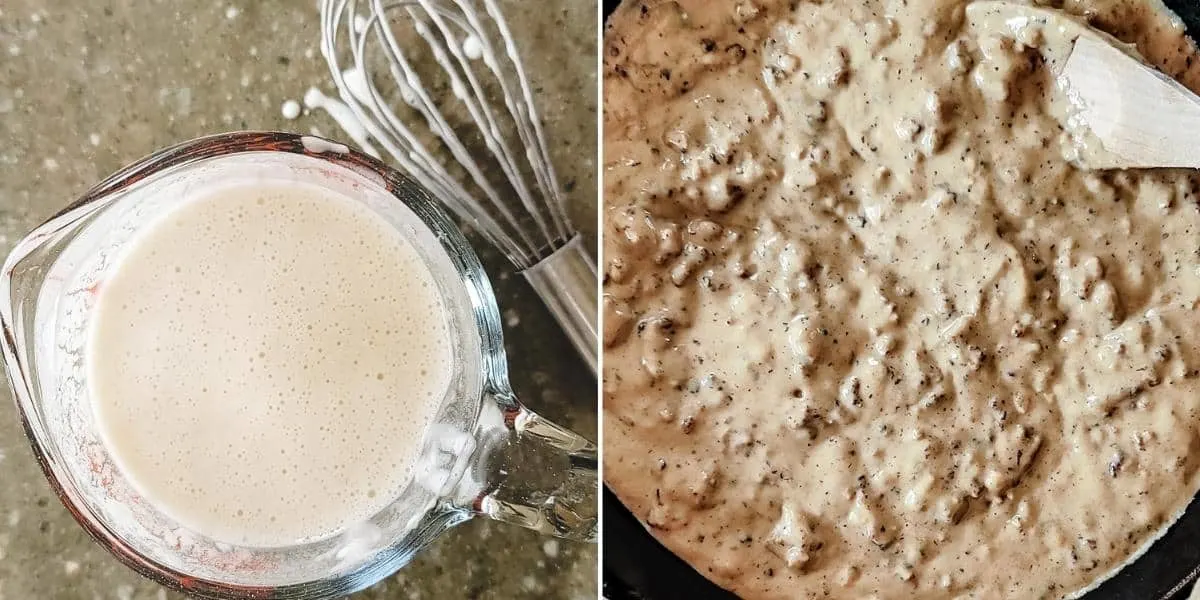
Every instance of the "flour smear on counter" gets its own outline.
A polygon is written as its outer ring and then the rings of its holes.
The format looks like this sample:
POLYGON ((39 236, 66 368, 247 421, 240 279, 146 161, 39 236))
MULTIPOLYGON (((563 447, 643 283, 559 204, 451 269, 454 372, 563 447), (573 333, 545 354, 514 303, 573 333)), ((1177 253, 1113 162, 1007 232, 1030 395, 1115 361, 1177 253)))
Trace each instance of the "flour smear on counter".
POLYGON ((90 391, 101 436, 121 471, 151 503, 189 528, 222 542, 255 546, 283 546, 327 537, 369 517, 393 501, 411 479, 423 439, 449 385, 452 353, 437 284, 416 249, 391 225, 357 201, 302 183, 229 182, 197 193, 140 232, 100 286, 86 357, 90 391))
MULTIPOLYGON (((1011 32, 966 31, 961 0, 830 0, 823 2, 626 2, 613 17, 605 34, 604 427, 606 481, 655 536, 712 580, 748 598, 1059 598, 1075 595, 1122 565, 1175 518, 1196 490, 1200 456, 1200 220, 1197 175, 1182 171, 1084 172, 1069 163, 1073 150, 1052 108, 1056 90, 1044 57, 1058 56, 1035 31, 1015 41, 1011 32)), ((1179 24, 1154 5, 1122 0, 1083 0, 1064 7, 1136 46, 1151 62, 1196 89, 1200 65, 1179 24)))

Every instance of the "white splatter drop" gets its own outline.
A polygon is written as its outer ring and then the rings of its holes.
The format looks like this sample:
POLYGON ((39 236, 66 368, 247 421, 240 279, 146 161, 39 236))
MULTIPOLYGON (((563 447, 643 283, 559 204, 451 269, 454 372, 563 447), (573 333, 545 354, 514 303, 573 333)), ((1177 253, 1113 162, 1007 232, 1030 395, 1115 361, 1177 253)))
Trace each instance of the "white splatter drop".
POLYGON ((97 133, 93 133, 89 135, 89 143, 93 146, 99 146, 101 139, 97 133))
POLYGON ((15 528, 19 524, 21 519, 21 515, 19 511, 15 510, 10 512, 7 522, 10 528, 15 528))
POLYGON ((50 171, 54 171, 58 169, 59 165, 57 161, 53 158, 46 158, 43 162, 43 166, 46 170, 50 171))
POLYGON ((300 115, 301 107, 297 101, 289 99, 284 102, 281 107, 281 113, 284 118, 290 120, 296 119, 300 115))
POLYGON ((505 321, 506 325, 510 327, 514 327, 520 324, 520 316, 515 309, 508 309, 504 311, 505 321))
POLYGON ((240 13, 240 9, 235 6, 228 6, 225 10, 225 15, 226 19, 232 20, 238 17, 240 13))
POLYGON ((556 558, 559 552, 559 546, 556 540, 551 539, 544 542, 543 545, 543 550, 546 555, 551 558, 556 558))
POLYGON ((81 567, 80 563, 76 561, 70 560, 66 560, 63 564, 64 573, 69 576, 74 575, 80 571, 81 567))
POLYGON ((462 44, 462 51, 470 60, 477 60, 482 57, 483 52, 481 43, 478 37, 474 35, 468 35, 464 40, 462 44))
POLYGON ((117 600, 133 600, 134 588, 127 584, 122 584, 116 588, 115 592, 117 600))

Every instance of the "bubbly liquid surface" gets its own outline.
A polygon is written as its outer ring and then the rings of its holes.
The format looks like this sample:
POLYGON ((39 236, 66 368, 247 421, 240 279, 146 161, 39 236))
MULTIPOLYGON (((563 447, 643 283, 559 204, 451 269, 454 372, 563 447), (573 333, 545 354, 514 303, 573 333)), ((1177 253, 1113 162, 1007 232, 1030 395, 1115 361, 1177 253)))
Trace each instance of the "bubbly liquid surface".
POLYGON ((92 401, 102 436, 121 470, 153 504, 188 527, 220 541, 257 546, 280 546, 326 537, 380 510, 394 499, 410 479, 423 438, 450 382, 452 355, 442 304, 431 274, 413 246, 379 216, 353 201, 316 187, 292 183, 248 184, 217 190, 185 203, 139 234, 100 288, 87 354, 92 401))

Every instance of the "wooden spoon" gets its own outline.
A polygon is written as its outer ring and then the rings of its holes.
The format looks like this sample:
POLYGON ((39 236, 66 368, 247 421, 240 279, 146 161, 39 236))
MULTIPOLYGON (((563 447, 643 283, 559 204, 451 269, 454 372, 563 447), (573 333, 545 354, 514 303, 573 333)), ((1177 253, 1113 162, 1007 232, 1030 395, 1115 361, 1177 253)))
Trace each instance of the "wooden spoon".
POLYGON ((1181 84, 1146 64, 1133 48, 1065 13, 1010 2, 989 0, 973 2, 966 9, 968 27, 980 33, 1003 33, 1021 41, 1029 38, 1031 29, 1036 29, 1041 51, 1049 55, 1046 63, 1053 71, 1070 104, 1066 126, 1086 146, 1099 146, 1081 149, 1080 161, 1085 168, 1104 169, 1170 167, 1200 168, 1200 98, 1181 84))

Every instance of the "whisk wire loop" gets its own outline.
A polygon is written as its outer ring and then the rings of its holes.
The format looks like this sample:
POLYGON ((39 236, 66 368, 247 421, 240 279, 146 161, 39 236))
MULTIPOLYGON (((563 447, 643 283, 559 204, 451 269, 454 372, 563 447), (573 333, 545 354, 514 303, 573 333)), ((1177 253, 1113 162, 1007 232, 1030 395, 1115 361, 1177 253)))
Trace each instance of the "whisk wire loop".
POLYGON ((596 268, 568 217, 530 85, 510 29, 496 0, 321 0, 321 49, 344 107, 337 110, 358 120, 350 134, 371 153, 365 138, 371 138, 401 168, 508 256, 532 285, 594 372, 596 367, 596 268))
POLYGON ((522 269, 530 267, 574 237, 534 103, 531 88, 505 18, 494 0, 367 0, 326 0, 322 6, 322 47, 340 95, 367 131, 400 166, 470 221, 522 269), (451 124, 409 55, 418 49, 401 43, 394 26, 404 19, 448 81, 453 101, 464 108, 492 164, 498 169, 511 189, 499 190, 451 124), (476 191, 469 190, 436 159, 434 151, 393 107, 395 100, 381 91, 371 71, 372 52, 377 52, 387 65, 373 74, 389 76, 402 103, 416 112, 443 151, 458 165, 476 191), (491 100, 480 74, 480 63, 484 66, 501 100, 491 100), (501 118, 511 129, 511 137, 502 129, 501 118))

